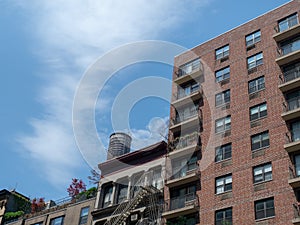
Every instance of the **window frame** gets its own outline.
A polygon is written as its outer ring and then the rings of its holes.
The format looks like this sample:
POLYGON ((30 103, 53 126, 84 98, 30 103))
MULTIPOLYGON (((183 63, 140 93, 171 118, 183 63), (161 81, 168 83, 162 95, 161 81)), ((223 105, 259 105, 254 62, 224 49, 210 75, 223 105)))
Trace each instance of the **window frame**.
POLYGON ((230 78, 230 66, 226 66, 228 67, 225 67, 221 69, 216 71, 215 73, 215 77, 216 83, 219 83, 225 80, 231 79, 230 78), (222 79, 219 79, 220 78, 222 79))
POLYGON ((258 31, 255 31, 245 36, 246 47, 248 47, 252 46, 261 41, 261 30, 256 30, 258 31), (256 34, 258 34, 259 32, 259 36, 256 36, 256 34))
POLYGON ((262 149, 267 148, 270 146, 270 140, 269 131, 265 131, 257 134, 252 135, 251 138, 251 150, 252 152, 255 151, 262 149), (256 141, 254 144, 253 140, 254 141, 253 139, 259 137, 259 143, 260 143, 258 148, 255 148, 253 147, 255 143, 257 143, 256 141), (263 139, 263 135, 267 135, 268 137, 268 139, 263 139), (267 141, 268 144, 267 145, 263 145, 263 141, 267 141))
POLYGON ((228 56, 229 56, 230 47, 228 43, 227 45, 225 45, 215 50, 215 59, 218 60, 222 59, 228 56))
POLYGON ((285 31, 298 24, 299 24, 298 12, 297 14, 297 12, 292 14, 291 14, 288 16, 279 20, 278 23, 278 31, 281 32, 285 31), (282 25, 284 24, 286 23, 287 23, 287 24, 286 28, 282 29, 281 28, 281 23, 282 25), (296 23, 292 25, 293 24, 289 24, 295 19, 292 17, 296 17, 296 23))
POLYGON ((215 106, 218 107, 224 105, 229 104, 231 99, 230 93, 230 89, 228 89, 224 91, 216 94, 215 97, 215 106), (221 100, 222 101, 218 100, 218 99, 219 95, 221 100), (227 97, 226 94, 229 93, 229 94, 227 97))
POLYGON ((220 177, 215 178, 215 194, 217 195, 222 194, 228 192, 232 192, 232 174, 228 174, 220 177), (221 188, 221 189, 219 192, 218 189, 219 189, 221 188), (217 184, 220 182, 222 184, 217 184))
POLYGON ((215 211, 215 225, 221 225, 226 224, 230 225, 234 224, 232 222, 232 207, 227 208, 223 209, 222 209, 215 211), (222 219, 220 219, 218 218, 218 214, 221 214, 222 219), (226 216, 227 214, 228 212, 230 216, 231 217, 226 216), (228 220, 229 218, 229 222, 228 220))
POLYGON ((50 221, 50 225, 63 225, 64 223, 64 216, 60 216, 58 217, 52 218, 50 221), (60 224, 56 224, 55 221, 56 220, 58 219, 62 219, 61 220, 60 224))
POLYGON ((88 220, 89 210, 90 207, 88 206, 86 207, 81 208, 79 221, 79 225, 86 224, 87 224, 88 220), (87 209, 87 215, 86 212, 82 212, 85 210, 87 209))
POLYGON ((256 184, 265 182, 272 181, 273 177, 272 170, 273 172, 272 163, 270 162, 268 163, 267 163, 253 167, 253 183, 256 184), (261 171, 261 173, 255 174, 256 172, 255 170, 259 171, 260 169, 261 171), (260 180, 256 180, 257 177, 261 177, 261 179, 260 180), (270 170, 267 169, 271 168, 270 169, 270 170))
POLYGON ((215 121, 215 132, 216 134, 225 132, 229 130, 231 130, 231 115, 230 115, 223 117, 216 120, 215 121), (222 126, 218 126, 216 125, 220 122, 222 122, 222 126), (229 122, 226 123, 226 119, 227 121, 229 118, 229 122), (222 130, 217 130, 220 128, 222 128, 222 130))
POLYGON ((266 77, 263 76, 259 77, 249 81, 248 84, 248 92, 249 94, 253 94, 265 89, 265 78, 266 77), (258 82, 262 79, 263 79, 263 82, 261 83, 258 82), (253 83, 256 85, 251 87, 252 82, 253 83), (253 91, 252 89, 255 87, 255 88, 253 91))
POLYGON ((215 162, 219 162, 233 158, 232 157, 232 143, 227 143, 229 144, 222 145, 215 148, 215 162), (227 153, 227 155, 229 154, 230 156, 229 157, 225 157, 227 153), (226 150, 230 150, 230 152, 226 152, 226 150), (229 146, 230 148, 230 149, 228 148, 229 146), (221 154, 218 153, 221 152, 221 154), (217 157, 220 156, 222 157, 217 157))
POLYGON ((247 69, 250 70, 255 68, 261 65, 263 65, 263 52, 260 52, 256 54, 248 57, 247 60, 247 69))
POLYGON ((249 115, 251 123, 253 121, 254 121, 262 119, 266 117, 267 117, 267 103, 265 102, 251 107, 249 109, 249 115), (252 110, 255 110, 257 107, 257 113, 253 113, 252 115, 252 110), (262 108, 265 107, 265 110, 261 110, 261 108, 262 108), (257 117, 253 117, 253 116, 257 114, 257 117))
POLYGON ((255 218, 255 220, 258 220, 270 218, 275 216, 275 210, 274 197, 269 198, 260 200, 254 202, 255 218), (258 208, 257 210, 259 204, 262 204, 263 208, 258 210, 258 208), (269 209, 270 210, 271 208, 271 215, 266 215, 268 214, 267 210, 269 209), (270 203, 271 203, 272 207, 267 208, 267 204, 270 203), (262 210, 263 215, 258 215, 259 211, 260 213, 262 210))

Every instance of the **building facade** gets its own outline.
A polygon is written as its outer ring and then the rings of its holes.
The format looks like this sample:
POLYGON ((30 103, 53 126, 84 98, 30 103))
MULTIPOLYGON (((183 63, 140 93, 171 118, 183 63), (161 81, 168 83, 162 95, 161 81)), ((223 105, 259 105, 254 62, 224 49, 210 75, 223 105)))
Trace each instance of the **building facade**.
POLYGON ((166 224, 244 224, 300 224, 299 206, 300 170, 300 26, 299 21, 300 1, 294 0, 200 45, 176 57, 174 66, 169 135, 169 151, 166 159, 167 177, 164 191, 165 201, 163 219, 166 224))
POLYGON ((46 208, 38 212, 32 213, 29 212, 22 216, 14 220, 7 221, 3 224, 12 225, 64 225, 62 224, 69 225, 74 225, 72 224, 81 225, 91 224, 92 220, 91 212, 93 211, 95 203, 95 192, 90 194, 88 197, 82 195, 81 198, 75 199, 66 198, 56 202, 52 201, 46 204, 46 208))
POLYGON ((121 156, 111 159, 98 165, 101 172, 101 177, 99 184, 97 198, 94 211, 92 212, 93 220, 93 225, 102 225, 135 224, 144 225, 161 223, 161 208, 163 200, 163 180, 165 168, 165 156, 167 149, 167 142, 160 142, 139 150, 125 154, 121 156))

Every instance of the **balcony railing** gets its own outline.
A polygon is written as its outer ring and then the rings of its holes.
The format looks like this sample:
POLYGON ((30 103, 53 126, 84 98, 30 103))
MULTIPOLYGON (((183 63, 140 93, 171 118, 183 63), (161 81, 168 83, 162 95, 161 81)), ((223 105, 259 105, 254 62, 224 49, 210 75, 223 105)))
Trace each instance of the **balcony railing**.
POLYGON ((175 168, 172 170, 176 172, 172 177, 171 175, 170 180, 182 178, 191 174, 197 171, 197 165, 195 162, 195 165, 190 165, 189 166, 187 165, 181 168, 175 168), (190 166, 190 168, 188 167, 190 166))
POLYGON ((191 74, 196 71, 198 71, 202 69, 201 63, 199 59, 196 60, 185 65, 180 67, 178 71, 177 76, 178 78, 183 76, 191 74))
POLYGON ((197 144, 198 144, 199 140, 199 133, 197 132, 193 132, 193 133, 186 135, 182 137, 177 137, 173 142, 174 147, 176 150, 184 148, 189 146, 193 146, 197 144))
POLYGON ((196 193, 191 193, 186 195, 173 198, 170 199, 165 202, 165 206, 164 210, 165 212, 174 210, 187 207, 189 206, 193 206, 195 207, 199 206, 198 199, 196 193))
POLYGON ((284 104, 284 111, 286 112, 294 110, 300 108, 300 96, 296 97, 286 100, 286 104, 284 104))
POLYGON ((293 129, 289 132, 286 133, 286 140, 287 144, 290 143, 295 142, 300 140, 300 128, 297 128, 293 129))
POLYGON ((300 219, 300 207, 299 203, 295 203, 293 204, 294 214, 294 219, 300 219))
POLYGON ((286 72, 282 75, 280 75, 280 79, 282 84, 287 82, 291 81, 300 77, 300 68, 296 68, 291 70, 290 70, 286 72))
POLYGON ((178 93, 174 95, 175 99, 176 100, 180 100, 178 99, 184 98, 193 94, 200 91, 200 85, 197 86, 193 88, 191 88, 189 93, 183 92, 178 92, 178 93))
MULTIPOLYGON (((198 110, 196 109, 191 110, 189 113, 180 114, 182 115, 177 115, 175 119, 173 121, 174 125, 181 123, 185 121, 198 115, 199 115, 198 110)), ((197 106, 196 108, 198 108, 197 106)))
POLYGON ((282 46, 281 47, 278 52, 279 52, 280 56, 283 56, 296 51, 299 50, 300 50, 300 38, 298 38, 298 39, 291 42, 282 46))

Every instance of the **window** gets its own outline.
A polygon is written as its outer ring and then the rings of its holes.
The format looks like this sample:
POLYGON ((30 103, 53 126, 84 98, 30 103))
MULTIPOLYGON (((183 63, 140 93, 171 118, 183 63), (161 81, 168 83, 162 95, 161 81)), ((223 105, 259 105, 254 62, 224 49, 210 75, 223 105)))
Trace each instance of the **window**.
POLYGON ((117 203, 121 203, 123 200, 127 199, 128 185, 126 184, 122 184, 120 183, 119 185, 117 199, 117 203))
POLYGON ((229 116, 216 120, 215 125, 215 131, 216 133, 223 132, 227 130, 230 130, 231 128, 231 116, 229 116))
POLYGON ((64 219, 64 217, 56 217, 58 218, 51 219, 50 224, 51 225, 63 225, 64 219))
POLYGON ((229 144, 223 145, 219 147, 216 148, 216 153, 215 162, 218 162, 223 160, 228 159, 232 157, 232 148, 231 143, 229 144))
POLYGON ((179 109, 176 116, 176 121, 174 122, 178 123, 182 122, 195 116, 198 115, 198 104, 194 104, 190 105, 182 109, 179 109))
POLYGON ((186 206, 186 202, 194 201, 196 198, 196 185, 190 185, 188 186, 184 186, 186 187, 172 189, 170 192, 171 199, 170 200, 170 210, 172 210, 185 207, 186 206))
POLYGON ((263 75, 262 77, 260 77, 256 79, 249 81, 248 86, 249 90, 249 94, 257 92, 265 88, 265 80, 263 75))
POLYGON ((225 80, 230 78, 230 67, 225 67, 227 68, 224 68, 220 70, 215 73, 216 81, 217 82, 221 82, 219 81, 225 80))
POLYGON ((251 121, 254 120, 262 118, 266 116, 267 116, 267 104, 265 103, 258 105, 250 108, 250 119, 251 121))
POLYGON ((161 173, 161 168, 156 168, 158 169, 154 169, 153 172, 152 186, 158 189, 164 188, 163 187, 163 179, 161 173))
POLYGON ((190 74, 194 71, 200 69, 201 64, 200 63, 200 59, 196 59, 182 66, 180 66, 179 71, 179 75, 178 75, 179 77, 182 76, 189 74, 190 74))
POLYGON ((179 99, 189 95, 199 90, 200 88, 199 83, 195 82, 191 83, 182 87, 178 87, 178 92, 177 99, 179 99))
POLYGON ((280 44, 281 47, 282 55, 285 55, 298 50, 300 49, 300 37, 297 37, 291 40, 289 40, 280 44))
POLYGON ((108 207, 112 202, 112 197, 113 187, 111 186, 107 186, 109 187, 104 188, 104 194, 103 207, 108 207))
POLYGON ((248 70, 249 70, 262 64, 263 64, 263 53, 259 53, 255 55, 248 58, 247 57, 247 62, 248 70))
POLYGON ((300 140, 300 121, 295 122, 291 123, 291 127, 292 139, 293 142, 298 141, 300 140))
POLYGON ((215 224, 218 225, 232 225, 232 208, 226 208, 228 209, 224 209, 216 211, 215 216, 215 224))
POLYGON ((81 211, 80 216, 79 225, 86 224, 87 224, 88 215, 89 211, 89 207, 84 207, 86 208, 82 208, 81 211))
POLYGON ((274 198, 270 198, 268 199, 260 200, 255 202, 255 219, 261 219, 270 217, 275 216, 274 202, 274 198))
POLYGON ((298 178, 300 175, 300 155, 298 154, 299 155, 295 155, 294 158, 295 167, 296 175, 298 178))
POLYGON ((215 105, 218 106, 225 104, 230 102, 230 90, 230 89, 223 92, 219 93, 215 95, 215 105))
POLYGON ((225 192, 233 190, 232 189, 232 175, 230 175, 232 174, 228 175, 218 178, 216 178, 216 194, 220 194, 225 192))
POLYGON ((291 15, 279 21, 278 22, 279 32, 285 31, 286 30, 298 24, 298 18, 297 14, 292 14, 294 15, 291 15))
POLYGON ((288 105, 288 110, 294 110, 298 108, 300 108, 300 90, 296 90, 298 91, 294 91, 290 93, 286 94, 286 101, 288 105))
POLYGON ((261 30, 257 31, 246 36, 246 45, 247 47, 252 45, 260 41, 261 39, 261 31, 259 31, 261 30))
POLYGON ((196 169, 197 167, 197 155, 194 154, 190 159, 184 158, 179 159, 175 161, 174 160, 173 167, 173 172, 175 172, 174 178, 178 178, 186 176, 189 171, 192 171, 196 169))
POLYGON ((34 225, 43 225, 43 222, 38 222, 40 223, 31 224, 34 225))
POLYGON ((258 134, 252 136, 251 138, 251 142, 252 146, 251 147, 252 151, 256 150, 266 147, 270 146, 269 145, 269 134, 267 130, 266 132, 265 132, 258 134))
POLYGON ((220 48, 215 51, 216 59, 217 60, 224 58, 229 55, 229 45, 227 45, 225 46, 220 48))
POLYGON ((261 182, 268 181, 272 180, 272 164, 270 163, 267 164, 258 166, 253 168, 254 183, 256 183, 261 182))
POLYGON ((283 67, 282 69, 284 77, 284 82, 286 82, 296 79, 300 77, 300 63, 294 63, 294 64, 283 67))

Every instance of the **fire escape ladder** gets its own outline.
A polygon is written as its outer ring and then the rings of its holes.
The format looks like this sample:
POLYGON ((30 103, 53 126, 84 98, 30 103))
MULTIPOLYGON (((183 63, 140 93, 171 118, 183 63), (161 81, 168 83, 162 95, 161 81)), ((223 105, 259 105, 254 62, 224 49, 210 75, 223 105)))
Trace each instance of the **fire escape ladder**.
MULTIPOLYGON (((138 180, 135 184, 130 187, 130 196, 132 196, 132 198, 123 200, 112 214, 110 219, 105 222, 104 225, 119 225, 126 221, 126 220, 130 215, 131 211, 137 207, 145 197, 152 199, 150 203, 155 205, 149 205, 150 208, 155 208, 155 206, 158 202, 159 201, 155 202, 155 196, 160 191, 158 190, 152 186, 153 172, 154 171, 151 171, 144 173, 138 180)), ((153 216, 156 217, 159 215, 156 213, 152 213, 150 217, 151 220, 154 220, 153 216)))

